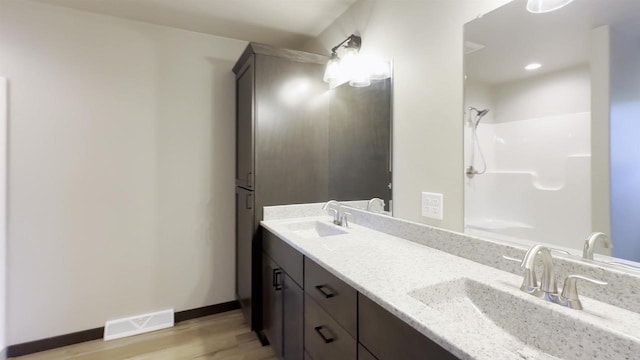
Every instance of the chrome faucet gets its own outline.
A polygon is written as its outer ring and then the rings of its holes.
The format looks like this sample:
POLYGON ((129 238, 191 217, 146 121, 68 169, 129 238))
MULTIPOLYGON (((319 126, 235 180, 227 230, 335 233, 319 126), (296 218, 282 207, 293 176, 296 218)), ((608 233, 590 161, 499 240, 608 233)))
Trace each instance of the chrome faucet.
POLYGON ((333 217, 333 223, 336 225, 342 225, 342 219, 340 216, 341 205, 338 201, 334 200, 329 201, 323 205, 322 210, 326 210, 331 216, 332 213, 333 217))
POLYGON ((594 232, 589 235, 585 241, 583 249, 583 258, 589 260, 594 260, 594 249, 596 244, 599 239, 605 248, 612 248, 613 246, 611 239, 605 234, 601 232, 594 232))
POLYGON ((553 260, 551 252, 548 248, 541 245, 535 245, 529 249, 522 260, 521 267, 525 270, 523 282, 520 289, 526 292, 546 299, 550 299, 550 295, 558 293, 556 281, 553 266, 553 260), (535 261, 537 258, 540 254, 543 264, 543 269, 540 287, 538 286, 535 274, 535 261))
POLYGON ((371 211, 372 206, 377 202, 384 211, 385 204, 384 200, 381 199, 376 197, 369 200, 367 206, 367 211, 371 211))
POLYGON ((577 280, 583 280, 600 285, 607 285, 607 283, 587 277, 578 275, 568 275, 564 282, 562 293, 558 295, 558 291, 555 277, 553 259, 550 251, 556 251, 563 252, 565 251, 554 249, 550 249, 541 245, 533 245, 527 252, 522 260, 504 256, 502 257, 508 260, 521 262, 521 266, 524 270, 523 278, 523 282, 520 289, 525 292, 550 302, 573 309, 582 310, 583 308, 578 295, 577 284, 577 280), (535 261, 540 254, 543 265, 542 280, 539 287, 535 272, 535 261))

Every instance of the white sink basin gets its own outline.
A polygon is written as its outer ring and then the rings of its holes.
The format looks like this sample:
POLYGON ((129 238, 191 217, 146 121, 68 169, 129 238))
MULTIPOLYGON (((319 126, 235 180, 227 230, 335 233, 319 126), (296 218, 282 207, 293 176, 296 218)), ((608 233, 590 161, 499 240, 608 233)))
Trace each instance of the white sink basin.
POLYGON ((542 300, 528 295, 521 297, 515 296, 506 291, 465 278, 412 291, 408 294, 439 313, 438 318, 454 328, 470 342, 488 343, 514 354, 514 359, 636 359, 640 351, 640 346, 637 339, 583 321, 585 316, 592 316, 581 311, 562 308, 558 305, 546 303, 542 300), (598 347, 597 343, 607 345, 598 347), (556 310, 555 306, 559 307, 561 311, 556 310))
POLYGON ((302 237, 307 238, 319 238, 338 235, 346 234, 347 232, 343 230, 339 227, 335 225, 330 223, 326 223, 318 221, 305 221, 285 225, 288 231, 290 231, 302 237))

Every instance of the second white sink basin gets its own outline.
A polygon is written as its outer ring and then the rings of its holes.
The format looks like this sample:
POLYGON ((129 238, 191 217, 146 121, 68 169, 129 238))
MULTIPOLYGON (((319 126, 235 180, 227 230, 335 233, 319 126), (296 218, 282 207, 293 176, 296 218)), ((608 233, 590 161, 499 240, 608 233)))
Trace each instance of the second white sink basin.
POLYGON ((338 235, 346 234, 347 232, 343 230, 339 227, 335 225, 318 221, 306 221, 302 222, 298 222, 289 224, 286 225, 287 230, 292 232, 302 237, 307 238, 319 238, 338 235))
POLYGON ((533 359, 633 359, 640 354, 640 347, 633 338, 601 327, 597 327, 582 320, 584 316, 590 316, 580 311, 561 308, 557 311, 554 305, 529 295, 523 297, 515 296, 506 291, 465 278, 419 289, 408 294, 439 313, 439 318, 454 327, 470 341, 487 342, 494 342, 495 346, 514 354, 514 358, 533 359), (596 346, 597 342, 608 346, 596 346), (467 333, 464 329, 475 329, 467 333), (567 311, 573 311, 569 316, 567 311))

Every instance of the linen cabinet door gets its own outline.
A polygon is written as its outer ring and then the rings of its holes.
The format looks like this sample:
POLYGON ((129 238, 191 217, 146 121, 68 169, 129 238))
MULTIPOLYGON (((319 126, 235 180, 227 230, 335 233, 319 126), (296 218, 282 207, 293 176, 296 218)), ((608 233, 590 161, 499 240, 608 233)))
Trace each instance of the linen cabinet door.
POLYGON ((236 77, 236 178, 236 185, 247 189, 254 190, 254 140, 255 120, 254 115, 255 111, 254 102, 254 56, 247 61, 236 77))

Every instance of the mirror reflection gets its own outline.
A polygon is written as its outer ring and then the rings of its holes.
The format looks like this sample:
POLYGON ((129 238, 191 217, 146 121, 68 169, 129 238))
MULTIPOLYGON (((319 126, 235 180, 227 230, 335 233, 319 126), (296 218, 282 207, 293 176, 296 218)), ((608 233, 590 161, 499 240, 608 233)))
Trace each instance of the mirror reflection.
POLYGON ((391 195, 391 78, 380 80, 373 80, 367 87, 354 87, 346 83, 331 90, 329 129, 329 198, 338 199, 342 202, 351 200, 350 206, 377 212, 390 213, 391 195))
POLYGON ((483 237, 520 242, 548 243, 558 248, 571 249, 571 254, 582 255, 585 242, 594 231, 606 234, 590 242, 595 246, 596 260, 615 262, 619 260, 596 254, 640 262, 640 223, 636 218, 640 211, 640 149, 637 138, 640 133, 640 70, 636 67, 640 54, 640 1, 618 0, 614 8, 608 1, 576 0, 560 10, 549 13, 535 14, 526 11, 526 0, 516 0, 465 25, 465 104, 464 132, 465 160, 465 232, 483 237))

